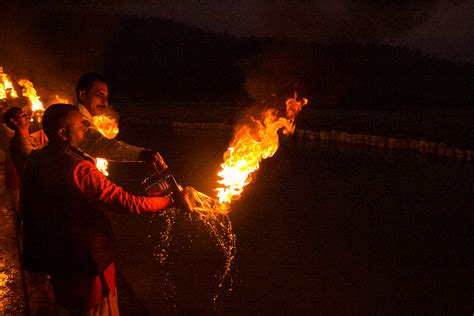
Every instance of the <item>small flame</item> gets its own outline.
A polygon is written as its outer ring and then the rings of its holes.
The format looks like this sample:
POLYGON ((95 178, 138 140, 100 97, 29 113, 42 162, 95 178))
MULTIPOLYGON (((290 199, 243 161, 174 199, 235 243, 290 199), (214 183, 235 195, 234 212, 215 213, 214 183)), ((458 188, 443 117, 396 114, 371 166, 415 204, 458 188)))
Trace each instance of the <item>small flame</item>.
POLYGON ((30 100, 33 113, 34 112, 39 111, 43 111, 45 110, 39 96, 37 94, 32 82, 26 79, 21 79, 17 82, 22 86, 22 95, 26 97, 30 100))
POLYGON ((111 139, 115 138, 119 131, 118 125, 117 121, 113 118, 104 115, 100 115, 98 116, 94 116, 93 118, 93 122, 94 124, 102 135, 103 135, 107 138, 111 139))
POLYGON ((14 90, 12 82, 7 74, 3 72, 3 67, 0 66, 0 99, 4 99, 8 97, 15 98, 19 97, 18 96, 15 90, 14 90))
POLYGON ((283 134, 291 134, 295 131, 294 119, 304 105, 308 103, 308 99, 297 100, 296 93, 294 97, 286 100, 286 113, 285 117, 279 117, 276 109, 271 108, 263 111, 260 119, 251 118, 252 123, 242 125, 237 129, 233 139, 227 151, 224 155, 224 161, 221 166, 222 168, 218 175, 222 179, 217 182, 223 186, 216 189, 219 202, 223 207, 230 203, 233 199, 238 199, 243 191, 245 186, 251 182, 253 173, 259 169, 260 161, 273 156, 277 150, 279 145, 278 131, 283 128, 283 134))
POLYGON ((69 103, 67 99, 64 99, 60 97, 57 95, 55 95, 55 97, 58 103, 67 104, 69 103))
POLYGON ((106 159, 100 158, 96 158, 96 166, 98 170, 106 176, 110 175, 109 174, 107 170, 108 168, 108 161, 106 159))

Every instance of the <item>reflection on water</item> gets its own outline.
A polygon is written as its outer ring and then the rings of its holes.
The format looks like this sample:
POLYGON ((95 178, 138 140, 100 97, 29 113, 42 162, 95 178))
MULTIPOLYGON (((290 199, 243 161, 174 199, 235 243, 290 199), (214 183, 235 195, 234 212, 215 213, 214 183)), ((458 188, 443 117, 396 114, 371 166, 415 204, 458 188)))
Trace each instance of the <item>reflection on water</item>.
MULTIPOLYGON (((234 276, 234 291, 222 294, 214 306, 210 298, 218 285, 216 273, 223 264, 223 258, 203 226, 182 218, 177 218, 170 253, 171 259, 168 267, 162 268, 153 257, 153 250, 166 223, 158 216, 132 217, 116 217, 118 265, 124 280, 120 299, 125 315, 139 306, 152 315, 185 313, 208 314, 214 311, 237 314, 314 314, 357 314, 416 313, 468 314, 474 310, 472 280, 474 276, 472 246, 474 242, 472 227, 474 221, 473 164, 404 152, 391 152, 355 145, 310 143, 289 139, 284 141, 275 156, 263 163, 256 180, 232 206, 230 217, 238 240, 234 276)), ((165 157, 178 181, 212 196, 217 178, 216 174, 230 138, 230 133, 213 130, 194 130, 136 127, 125 132, 130 142, 159 150, 165 157)), ((147 171, 136 165, 111 165, 111 175, 127 187, 139 191, 138 184, 147 171)))

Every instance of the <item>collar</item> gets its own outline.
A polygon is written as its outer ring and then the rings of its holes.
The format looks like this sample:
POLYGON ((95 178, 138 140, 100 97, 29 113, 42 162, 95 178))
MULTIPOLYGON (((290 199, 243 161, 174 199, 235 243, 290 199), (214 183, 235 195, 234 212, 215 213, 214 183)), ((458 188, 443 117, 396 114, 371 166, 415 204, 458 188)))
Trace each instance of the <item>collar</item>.
POLYGON ((92 124, 93 124, 93 119, 91 114, 88 110, 83 104, 79 103, 78 102, 77 107, 79 111, 82 115, 84 119, 92 124))
POLYGON ((61 143, 50 143, 46 146, 47 150, 60 154, 61 153, 77 157, 91 161, 94 165, 96 163, 95 159, 87 154, 77 147, 69 144, 61 143))

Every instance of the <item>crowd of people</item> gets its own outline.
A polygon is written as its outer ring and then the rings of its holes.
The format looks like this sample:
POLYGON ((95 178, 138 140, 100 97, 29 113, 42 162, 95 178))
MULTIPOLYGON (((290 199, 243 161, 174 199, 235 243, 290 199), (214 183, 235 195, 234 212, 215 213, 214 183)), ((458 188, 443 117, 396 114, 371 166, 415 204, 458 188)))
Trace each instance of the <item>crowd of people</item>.
POLYGON ((136 214, 159 211, 186 203, 183 192, 176 192, 167 196, 137 196, 129 193, 109 180, 95 166, 95 157, 124 161, 139 161, 153 164, 164 170, 167 166, 161 155, 157 152, 104 137, 94 124, 93 117, 104 113, 108 106, 108 86, 104 77, 96 73, 85 73, 79 80, 76 88, 77 104, 53 104, 46 109, 42 118, 42 129, 30 134, 31 112, 27 107, 12 107, 3 112, 3 121, 11 132, 4 131, 9 139, 5 162, 5 185, 12 192, 13 206, 16 216, 17 227, 21 232, 21 246, 22 268, 40 285, 35 295, 42 295, 46 299, 53 297, 52 309, 47 312, 57 315, 118 315, 113 233, 108 213, 113 212, 136 214), (45 295, 49 291, 55 295, 45 295))

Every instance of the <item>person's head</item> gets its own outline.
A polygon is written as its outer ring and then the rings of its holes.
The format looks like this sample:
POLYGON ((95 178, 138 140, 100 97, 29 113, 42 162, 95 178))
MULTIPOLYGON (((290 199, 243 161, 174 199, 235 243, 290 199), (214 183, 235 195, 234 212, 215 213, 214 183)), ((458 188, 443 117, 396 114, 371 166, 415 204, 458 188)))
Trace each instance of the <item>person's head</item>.
POLYGON ((13 130, 27 130, 31 124, 31 113, 27 108, 23 107, 24 108, 16 107, 12 107, 5 112, 3 116, 4 121, 7 126, 8 127, 13 130))
POLYGON ((76 95, 78 102, 82 104, 87 108, 91 115, 95 116, 103 114, 108 105, 108 96, 109 96, 107 83, 104 77, 97 73, 87 73, 82 75, 78 81, 76 88, 76 95))
POLYGON ((74 105, 68 104, 55 104, 48 107, 44 113, 42 120, 42 123, 44 132, 48 138, 50 144, 58 144, 71 145, 76 147, 80 145, 84 139, 87 128, 80 112, 74 105))

